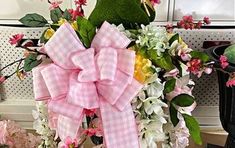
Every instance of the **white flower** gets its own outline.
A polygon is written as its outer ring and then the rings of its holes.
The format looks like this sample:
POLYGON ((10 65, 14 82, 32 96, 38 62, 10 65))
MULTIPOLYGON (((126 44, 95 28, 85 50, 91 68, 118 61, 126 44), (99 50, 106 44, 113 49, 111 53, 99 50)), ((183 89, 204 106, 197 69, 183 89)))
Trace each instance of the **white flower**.
POLYGON ((168 48, 168 43, 167 32, 165 28, 166 27, 159 27, 149 24, 151 25, 143 26, 145 25, 141 25, 141 29, 139 31, 140 34, 137 37, 136 44, 140 46, 141 47, 147 47, 147 49, 152 49, 156 50, 157 55, 160 56, 162 52, 165 52, 165 49, 168 48))
POLYGON ((147 88, 147 93, 149 97, 154 97, 158 98, 162 96, 164 88, 164 85, 160 83, 160 79, 156 79, 154 83, 149 84, 147 88))
POLYGON ((156 97, 150 97, 145 100, 144 101, 144 108, 145 112, 149 115, 151 115, 153 112, 157 114, 161 113, 162 114, 163 112, 162 107, 167 107, 167 104, 166 104, 156 97))

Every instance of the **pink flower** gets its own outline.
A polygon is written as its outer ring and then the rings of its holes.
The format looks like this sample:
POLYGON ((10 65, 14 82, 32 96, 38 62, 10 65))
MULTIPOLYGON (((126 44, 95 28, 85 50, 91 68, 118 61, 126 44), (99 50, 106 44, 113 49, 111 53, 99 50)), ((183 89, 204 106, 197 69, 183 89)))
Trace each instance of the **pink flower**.
POLYGON ((165 77, 175 77, 179 74, 179 70, 176 68, 170 71, 165 73, 164 76, 165 77))
POLYGON ((203 24, 202 21, 197 21, 199 22, 195 24, 195 28, 200 29, 201 28, 203 24))
POLYGON ((75 139, 72 140, 71 137, 68 136, 65 140, 65 144, 61 147, 66 148, 76 148, 78 145, 78 141, 75 139))
POLYGON ((170 101, 171 100, 176 96, 177 96, 181 94, 185 94, 192 95, 192 88, 190 88, 187 86, 189 82, 189 77, 185 76, 183 77, 179 78, 181 79, 176 79, 176 82, 174 90, 171 92, 166 94, 166 98, 170 101))
POLYGON ((56 8, 59 8, 59 5, 62 4, 63 1, 54 1, 49 4, 51 4, 49 8, 49 10, 52 10, 56 8))
POLYGON ((167 23, 166 27, 165 27, 168 33, 172 33, 173 31, 173 24, 171 23, 167 23))
POLYGON ((9 43, 12 45, 17 45, 22 39, 24 35, 25 34, 17 34, 13 35, 9 40, 9 43))
POLYGON ((183 61, 187 61, 191 60, 191 55, 183 52, 183 54, 182 52, 180 56, 183 61))
POLYGON ((96 111, 96 109, 84 109, 84 111, 85 115, 90 116, 94 116, 96 111))
POLYGON ((231 79, 226 82, 226 86, 228 87, 232 87, 235 86, 235 78, 231 79))
POLYGON ((210 17, 205 17, 204 16, 203 21, 205 24, 210 24, 211 22, 209 18, 210 17))
POLYGON ((221 67, 224 69, 229 65, 228 61, 226 56, 222 55, 221 55, 219 60, 220 60, 221 67))
POLYGON ((199 78, 202 72, 200 71, 202 64, 201 60, 199 59, 192 59, 191 61, 187 62, 188 70, 186 70, 198 76, 199 78))
POLYGON ((160 4, 162 2, 159 0, 150 0, 150 1, 153 6, 157 4, 160 4))
POLYGON ((211 74, 212 72, 212 68, 208 67, 207 66, 204 70, 205 73, 207 74, 211 74))
POLYGON ((73 2, 77 5, 81 6, 82 5, 86 5, 87 1, 85 0, 76 0, 73 2))
POLYGON ((6 79, 6 77, 5 76, 1 76, 0 79, 0 84, 4 82, 6 79))

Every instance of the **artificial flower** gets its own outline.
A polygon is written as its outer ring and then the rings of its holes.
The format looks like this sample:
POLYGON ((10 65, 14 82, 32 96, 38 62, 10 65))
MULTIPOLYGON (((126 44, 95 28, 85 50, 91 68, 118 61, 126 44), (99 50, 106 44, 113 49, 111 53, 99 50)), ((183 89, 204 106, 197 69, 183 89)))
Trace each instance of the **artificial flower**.
POLYGON ((63 144, 62 148, 76 148, 78 145, 78 141, 75 139, 72 140, 72 138, 68 136, 69 137, 66 137, 64 145, 63 144))
POLYGON ((189 72, 193 73, 193 74, 198 76, 199 77, 200 77, 203 71, 201 69, 202 65, 202 61, 199 59, 192 59, 191 61, 187 62, 188 70, 189 72))
POLYGON ((4 82, 6 79, 6 77, 4 76, 0 76, 0 84, 4 82))
POLYGON ((24 80, 27 75, 27 73, 23 71, 17 71, 16 76, 17 74, 17 76, 20 80, 24 80))
POLYGON ((213 70, 211 67, 206 67, 204 70, 205 73, 207 74, 211 74, 213 70))
POLYGON ((96 128, 87 128, 89 129, 85 129, 83 132, 83 134, 84 134, 90 137, 96 135, 97 131, 100 131, 100 129, 96 128))
POLYGON ((63 18, 60 18, 58 22, 59 27, 60 26, 64 24, 66 21, 67 23, 67 20, 63 18))
POLYGON ((175 68, 170 71, 165 73, 164 76, 165 77, 175 77, 179 74, 179 70, 176 68, 175 68))
POLYGON ((9 40, 9 43, 12 45, 16 45, 21 41, 24 36, 24 34, 17 34, 13 35, 9 40))
POLYGON ((71 25, 75 31, 78 31, 78 28, 77 21, 73 21, 71 24, 71 25))
POLYGON ((211 22, 209 18, 210 17, 206 17, 206 15, 203 19, 203 22, 207 24, 210 24, 211 22))
POLYGON ((153 6, 157 4, 160 4, 162 2, 159 0, 150 0, 150 1, 153 6))
POLYGON ((50 2, 51 6, 50 4, 49 10, 52 10, 56 8, 59 8, 59 5, 62 4, 63 1, 58 0, 54 0, 50 2))
POLYGON ((167 34, 168 34, 165 28, 163 27, 158 27, 154 25, 146 25, 148 26, 141 25, 141 29, 139 29, 139 33, 141 34, 137 35, 137 37, 136 44, 141 48, 154 49, 159 57, 160 56, 161 56, 164 51, 165 53, 165 51, 168 46, 168 38, 167 34))
POLYGON ((147 114, 147 115, 151 115, 153 112, 157 114, 160 113, 162 113, 163 112, 162 107, 167 107, 167 104, 166 104, 159 99, 155 97, 150 97, 145 100, 144 101, 144 109, 147 114))
POLYGON ((154 97, 158 98, 162 96, 164 88, 164 86, 160 81, 160 79, 156 79, 155 82, 152 83, 148 85, 148 87, 146 89, 148 97, 154 97))
POLYGON ((87 1, 85 0, 76 0, 74 1, 76 5, 86 5, 87 1))
POLYGON ((186 85, 191 84, 193 83, 190 82, 189 75, 187 75, 180 78, 177 78, 176 81, 174 90, 169 93, 166 94, 166 98, 170 101, 171 100, 176 96, 177 96, 181 94, 185 94, 192 95, 192 89, 194 88, 190 88, 186 85))
POLYGON ((44 36, 44 38, 48 40, 52 37, 55 32, 52 28, 48 28, 45 33, 44 36))
POLYGON ((96 109, 84 109, 84 112, 86 116, 90 116, 90 117, 95 115, 96 111, 96 109))
POLYGON ((135 61, 135 68, 134 75, 135 79, 142 83, 144 83, 153 73, 152 74, 151 68, 152 64, 150 60, 145 58, 140 55, 137 55, 135 61))
POLYGON ((227 81, 226 84, 227 87, 231 87, 235 86, 235 76, 234 78, 227 81))
POLYGON ((219 60, 220 60, 221 67, 224 69, 229 65, 227 57, 223 55, 221 55, 219 60))
POLYGON ((188 137, 190 136, 188 128, 187 128, 184 120, 181 114, 178 114, 179 121, 178 123, 173 129, 170 133, 171 142, 172 142, 174 148, 184 148, 188 146, 189 145, 189 141, 188 137))

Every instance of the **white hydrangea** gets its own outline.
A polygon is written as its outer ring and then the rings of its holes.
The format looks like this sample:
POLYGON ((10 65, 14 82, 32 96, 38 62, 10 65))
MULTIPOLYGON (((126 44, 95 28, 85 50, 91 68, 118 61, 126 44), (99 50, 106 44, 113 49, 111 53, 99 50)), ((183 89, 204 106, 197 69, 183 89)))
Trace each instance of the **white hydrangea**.
POLYGON ((36 131, 41 137, 42 141, 40 145, 37 147, 42 148, 55 148, 56 146, 56 142, 54 140, 55 132, 50 129, 48 119, 48 113, 46 105, 42 102, 37 102, 36 106, 37 108, 37 110, 33 110, 32 113, 33 117, 35 120, 33 124, 33 127, 36 131))
POLYGON ((167 32, 165 28, 166 27, 159 27, 155 25, 149 24, 151 25, 143 26, 145 25, 141 25, 141 29, 139 29, 139 35, 137 35, 137 37, 136 44, 140 46, 141 47, 146 47, 148 49, 152 49, 156 50, 158 56, 161 56, 161 53, 166 51, 165 50, 168 48, 168 39, 167 32))

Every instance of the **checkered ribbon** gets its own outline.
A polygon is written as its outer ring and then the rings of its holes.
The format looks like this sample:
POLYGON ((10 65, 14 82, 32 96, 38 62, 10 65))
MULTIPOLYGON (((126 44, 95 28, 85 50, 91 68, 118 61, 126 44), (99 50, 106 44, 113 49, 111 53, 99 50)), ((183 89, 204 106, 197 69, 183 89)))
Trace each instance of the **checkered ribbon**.
POLYGON ((109 148, 117 148, 139 147, 137 131, 135 120, 130 103, 131 99, 135 96, 142 87, 140 83, 133 78, 135 58, 135 51, 124 49, 129 45, 130 41, 125 35, 119 32, 117 28, 106 22, 104 22, 92 41, 91 48, 85 49, 72 27, 67 23, 61 26, 52 37, 45 45, 45 51, 53 61, 52 63, 40 66, 33 69, 33 75, 34 91, 36 100, 49 100, 48 108, 59 115, 57 125, 57 131, 61 139, 64 140, 68 136, 74 138, 78 136, 78 131, 84 116, 84 109, 92 109, 99 108, 102 122, 105 141, 105 145, 109 148))

